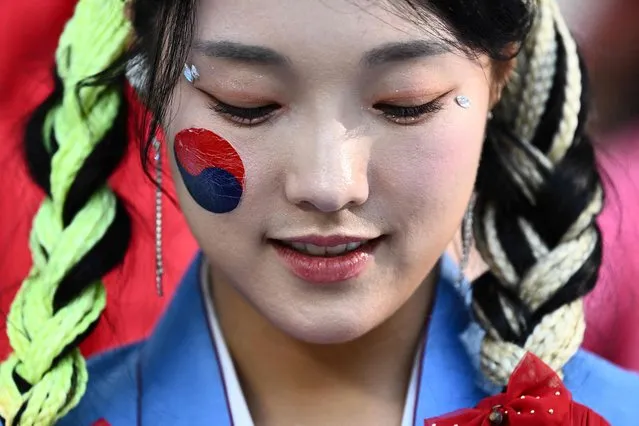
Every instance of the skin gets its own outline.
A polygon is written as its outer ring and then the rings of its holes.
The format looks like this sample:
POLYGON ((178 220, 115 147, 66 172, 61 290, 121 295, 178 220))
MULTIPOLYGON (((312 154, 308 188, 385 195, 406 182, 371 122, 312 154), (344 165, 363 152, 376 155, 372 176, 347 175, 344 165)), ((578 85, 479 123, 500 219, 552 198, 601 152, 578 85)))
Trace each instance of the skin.
POLYGON ((169 142, 184 128, 208 128, 230 142, 242 158, 246 171, 245 191, 239 207, 229 214, 213 214, 200 207, 190 196, 173 161, 172 167, 181 205, 191 229, 210 263, 216 310, 256 424, 400 424, 410 370, 431 304, 437 275, 436 263, 456 233, 473 189, 491 97, 496 85, 488 58, 469 59, 454 51, 367 67, 361 63, 366 52, 386 44, 418 40, 441 43, 441 38, 428 33, 428 26, 411 23, 386 4, 377 1, 203 0, 199 5, 196 41, 229 41, 267 47, 288 58, 284 66, 205 56, 199 48, 192 51, 188 61, 196 65, 201 76, 193 86, 182 78, 175 89, 165 130, 169 142), (368 268, 354 280, 328 285, 311 284, 294 276, 282 263, 268 240, 310 235, 343 234, 366 237, 385 236, 368 268), (208 108, 213 98, 237 107, 258 107, 275 103, 282 107, 262 123, 246 126, 208 108), (381 103, 402 106, 420 105, 441 97, 441 108, 407 125, 384 116, 375 106, 381 103), (455 104, 455 96, 463 94, 472 100, 472 107, 466 110, 455 104))

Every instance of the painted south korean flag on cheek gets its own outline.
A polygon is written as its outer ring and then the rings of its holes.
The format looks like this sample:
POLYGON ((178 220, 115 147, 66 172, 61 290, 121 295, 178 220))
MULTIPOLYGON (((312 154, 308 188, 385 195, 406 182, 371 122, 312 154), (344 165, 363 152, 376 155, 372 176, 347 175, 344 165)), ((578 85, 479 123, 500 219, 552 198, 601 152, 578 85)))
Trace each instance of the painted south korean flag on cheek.
POLYGON ((244 165, 238 153, 229 142, 213 132, 209 130, 198 128, 191 128, 180 131, 175 138, 174 149, 177 166, 189 193, 200 206, 210 212, 219 214, 231 212, 238 207, 244 190, 245 174, 244 165))

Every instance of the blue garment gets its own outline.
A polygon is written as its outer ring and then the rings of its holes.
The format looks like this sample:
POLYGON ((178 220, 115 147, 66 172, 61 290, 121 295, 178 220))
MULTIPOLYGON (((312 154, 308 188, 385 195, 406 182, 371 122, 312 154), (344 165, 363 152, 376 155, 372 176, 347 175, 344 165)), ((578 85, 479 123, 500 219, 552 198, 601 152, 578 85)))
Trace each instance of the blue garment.
MULTIPOLYGON (((166 313, 148 340, 95 357, 89 361, 90 380, 87 392, 80 405, 60 422, 60 426, 89 426, 103 417, 113 426, 232 426, 217 350, 211 337, 204 301, 199 284, 201 261, 200 256, 192 264, 166 313)), ((457 267, 446 256, 441 263, 441 274, 422 361, 414 425, 423 426, 425 419, 441 415, 458 409, 471 407, 486 396, 475 383, 475 371, 458 336, 466 329, 470 320, 463 301, 451 284, 457 276, 457 267)), ((590 407, 602 415, 614 426, 637 426, 639 422, 639 375, 625 371, 582 349, 565 367, 565 384, 575 400, 590 407)))

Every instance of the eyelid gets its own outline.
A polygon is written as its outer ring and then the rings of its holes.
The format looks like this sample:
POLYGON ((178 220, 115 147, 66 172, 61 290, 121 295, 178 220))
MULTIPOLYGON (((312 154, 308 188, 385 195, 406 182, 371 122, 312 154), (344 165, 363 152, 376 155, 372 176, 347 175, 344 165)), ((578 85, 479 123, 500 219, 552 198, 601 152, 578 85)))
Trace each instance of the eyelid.
POLYGON ((421 92, 418 94, 414 92, 398 95, 397 94, 387 97, 381 97, 384 101, 375 102, 374 105, 380 104, 404 107, 419 106, 432 102, 442 100, 455 91, 453 90, 449 90, 443 93, 439 92, 432 92, 428 94, 421 92))
MULTIPOLYGON (((209 98, 209 108, 220 116, 234 124, 243 127, 249 127, 258 125, 270 119, 276 112, 282 108, 282 105, 274 102, 265 102, 259 105, 250 107, 233 105, 233 104, 222 101, 204 90, 198 89, 209 98)), ((378 110, 389 120, 397 124, 404 125, 416 124, 423 121, 426 117, 442 109, 443 107, 443 98, 452 92, 452 90, 428 102, 416 105, 397 105, 387 102, 380 102, 373 105, 373 108, 378 110)))
POLYGON ((210 109, 237 126, 246 127, 254 126, 262 123, 266 121, 276 113, 283 106, 273 103, 256 107, 238 107, 221 101, 211 96, 209 104, 210 109))
POLYGON ((444 108, 444 99, 452 90, 427 102, 416 105, 398 105, 387 102, 380 102, 373 105, 373 107, 380 112, 388 120, 396 124, 405 126, 419 124, 435 113, 444 108))
POLYGON ((443 108, 442 102, 438 101, 433 101, 419 106, 413 107, 380 106, 377 108, 385 118, 397 124, 406 125, 416 124, 421 122, 443 108))
POLYGON ((242 92, 229 94, 230 93, 212 95, 212 92, 224 92, 221 90, 212 91, 210 87, 208 88, 196 87, 197 90, 204 95, 207 99, 227 105, 231 105, 240 108, 255 108, 270 104, 278 103, 273 101, 270 97, 260 96, 249 96, 242 92), (231 98, 232 100, 226 99, 231 98))

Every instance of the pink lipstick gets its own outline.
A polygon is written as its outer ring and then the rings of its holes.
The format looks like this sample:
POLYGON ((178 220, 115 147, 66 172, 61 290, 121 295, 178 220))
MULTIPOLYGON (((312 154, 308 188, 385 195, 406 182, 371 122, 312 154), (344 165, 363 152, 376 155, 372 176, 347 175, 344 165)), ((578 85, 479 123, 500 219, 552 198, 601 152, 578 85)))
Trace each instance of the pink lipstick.
POLYGON ((327 284, 340 282, 355 278, 361 274, 374 259, 374 251, 378 244, 379 238, 371 239, 340 236, 308 236, 304 237, 273 241, 273 247, 285 266, 296 276, 308 282, 319 284, 327 284))

